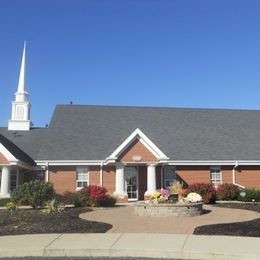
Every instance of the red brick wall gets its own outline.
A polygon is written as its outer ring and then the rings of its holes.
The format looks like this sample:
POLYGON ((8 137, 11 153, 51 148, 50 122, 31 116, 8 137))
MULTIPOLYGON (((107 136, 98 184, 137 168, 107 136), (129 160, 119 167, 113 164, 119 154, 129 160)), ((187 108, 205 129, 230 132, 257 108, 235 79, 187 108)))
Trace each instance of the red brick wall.
MULTIPOLYGON (((49 181, 52 182, 57 193, 62 194, 67 191, 75 192, 76 186, 76 167, 72 166, 61 166, 57 167, 51 167, 49 171, 49 181)), ((176 170, 177 178, 185 184, 189 185, 198 182, 210 183, 210 166, 176 166, 176 170)), ((253 188, 260 188, 260 166, 239 166, 236 172, 236 182, 241 185, 253 188)), ((103 186, 107 188, 108 192, 112 195, 115 190, 115 166, 104 166, 103 171, 103 186)), ((143 195, 147 189, 147 165, 141 166, 138 167, 139 172, 138 176, 139 188, 139 198, 140 200, 144 199, 143 195)), ((93 166, 89 168, 89 178, 90 184, 100 185, 100 170, 99 166, 93 166)), ((232 166, 222 166, 221 170, 222 174, 222 183, 232 183, 232 166)), ((156 181, 157 189, 161 189, 161 166, 157 166, 156 173, 156 181)), ((26 181, 30 176, 29 174, 23 177, 26 181)))
POLYGON ((236 183, 244 186, 250 188, 256 188, 260 189, 260 166, 238 166, 240 167, 236 168, 236 183))
POLYGON ((208 166, 176 166, 176 169, 177 179, 184 183, 185 186, 188 185, 199 182, 208 183, 210 182, 210 167, 208 166))
POLYGON ((8 164, 9 163, 7 159, 6 159, 2 153, 0 153, 0 164, 8 164))
POLYGON ((231 166, 222 166, 221 169, 222 179, 222 183, 232 183, 233 181, 233 173, 232 171, 233 167, 231 166))
POLYGON ((71 192, 75 192, 76 190, 76 167, 74 166, 57 166, 53 167, 50 167, 49 172, 49 181, 53 183, 55 191, 59 194, 63 194, 68 191, 71 192))
POLYGON ((100 166, 93 166, 89 167, 89 184, 94 185, 100 185, 100 166))
POLYGON ((119 160, 119 161, 124 162, 133 162, 133 156, 141 156, 141 158, 140 162, 158 162, 157 158, 137 139, 120 155, 119 160))
POLYGON ((115 191, 115 173, 116 169, 115 166, 107 166, 103 167, 103 186, 107 189, 109 194, 112 195, 115 191))

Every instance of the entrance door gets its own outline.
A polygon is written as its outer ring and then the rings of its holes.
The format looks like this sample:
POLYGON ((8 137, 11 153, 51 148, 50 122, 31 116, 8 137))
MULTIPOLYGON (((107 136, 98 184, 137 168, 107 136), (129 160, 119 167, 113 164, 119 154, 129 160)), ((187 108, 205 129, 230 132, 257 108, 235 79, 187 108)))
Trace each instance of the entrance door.
POLYGON ((124 168, 125 178, 125 191, 127 192, 128 196, 128 200, 130 201, 134 201, 138 199, 138 180, 137 167, 132 166, 128 166, 124 168))

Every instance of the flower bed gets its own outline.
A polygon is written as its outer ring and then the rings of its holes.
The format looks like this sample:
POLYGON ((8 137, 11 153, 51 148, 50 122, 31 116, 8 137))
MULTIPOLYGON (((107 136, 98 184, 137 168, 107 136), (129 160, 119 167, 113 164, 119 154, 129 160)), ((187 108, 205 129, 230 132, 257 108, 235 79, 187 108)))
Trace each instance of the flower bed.
POLYGON ((183 184, 176 180, 169 189, 162 189, 158 191, 151 195, 149 200, 135 205, 135 214, 139 216, 162 217, 189 217, 194 216, 201 215, 203 209, 202 206, 202 197, 198 193, 192 192, 188 193, 182 189, 183 184), (186 194, 188 196, 182 196, 186 194))

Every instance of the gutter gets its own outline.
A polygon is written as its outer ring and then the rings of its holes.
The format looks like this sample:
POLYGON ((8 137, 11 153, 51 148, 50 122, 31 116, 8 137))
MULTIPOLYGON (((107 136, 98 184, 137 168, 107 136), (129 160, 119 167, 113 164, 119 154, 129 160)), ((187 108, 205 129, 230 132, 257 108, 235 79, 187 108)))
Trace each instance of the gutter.
POLYGON ((241 185, 237 183, 236 182, 236 176, 235 175, 236 169, 238 166, 238 162, 236 161, 235 165, 232 170, 232 172, 233 184, 241 188, 245 188, 246 187, 241 185))

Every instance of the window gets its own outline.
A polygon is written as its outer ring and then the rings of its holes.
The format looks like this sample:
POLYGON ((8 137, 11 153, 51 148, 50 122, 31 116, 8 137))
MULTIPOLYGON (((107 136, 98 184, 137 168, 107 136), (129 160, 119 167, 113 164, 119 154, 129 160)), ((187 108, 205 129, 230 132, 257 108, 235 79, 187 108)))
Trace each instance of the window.
POLYGON ((34 180, 43 181, 44 181, 44 172, 42 171, 35 171, 34 173, 33 171, 33 176, 34 180))
POLYGON ((210 176, 211 183, 212 183, 216 186, 220 185, 222 183, 221 172, 220 167, 211 167, 210 176))
POLYGON ((11 172, 10 179, 10 189, 11 191, 17 188, 17 173, 15 172, 11 172))
POLYGON ((175 167, 173 166, 166 166, 166 168, 165 166, 163 170, 164 172, 164 188, 170 187, 176 179, 175 167))
POLYGON ((89 182, 88 168, 77 168, 76 175, 76 189, 79 190, 83 188, 84 187, 88 186, 89 182))

